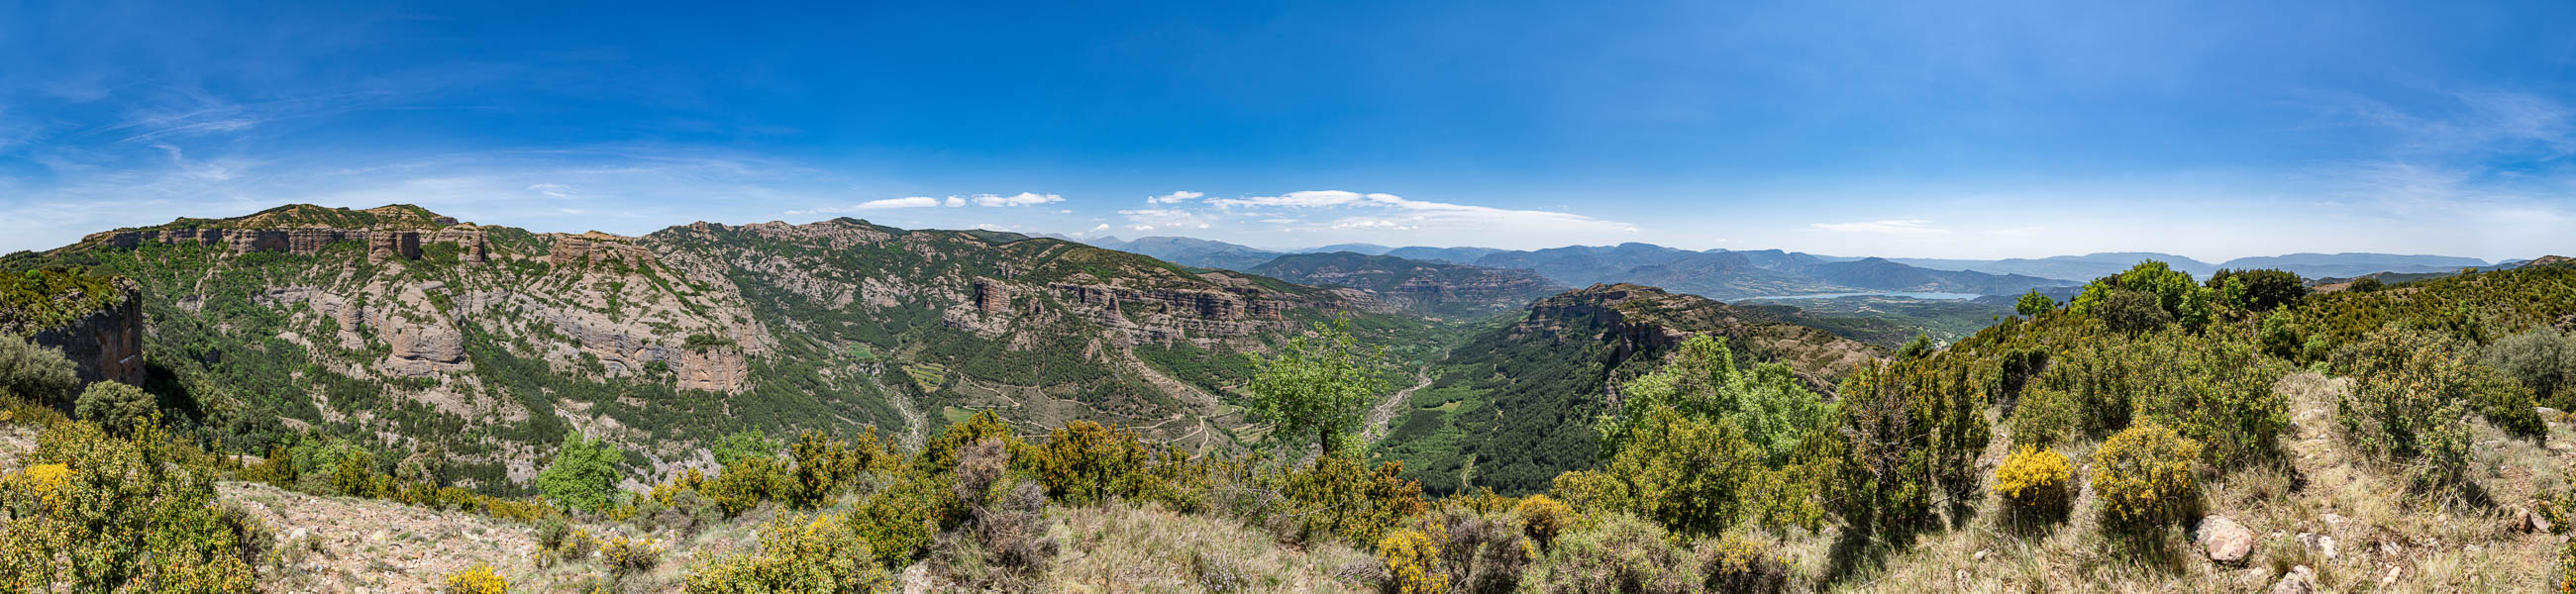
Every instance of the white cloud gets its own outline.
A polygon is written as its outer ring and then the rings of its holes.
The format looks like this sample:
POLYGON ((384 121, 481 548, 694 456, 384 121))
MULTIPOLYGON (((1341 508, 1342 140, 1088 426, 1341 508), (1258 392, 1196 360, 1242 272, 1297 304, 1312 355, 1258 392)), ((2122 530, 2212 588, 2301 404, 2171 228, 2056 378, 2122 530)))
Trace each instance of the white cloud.
POLYGON ((818 208, 808 210, 788 211, 787 214, 796 215, 851 212, 873 210, 938 207, 941 201, 931 197, 911 197, 873 200, 847 206, 818 208))
POLYGON ((961 207, 965 205, 965 198, 958 196, 950 196, 944 199, 943 206, 953 208, 961 207))
POLYGON ((987 207, 1020 206, 1027 206, 1059 202, 1065 200, 1060 195, 1052 194, 1039 194, 1023 192, 1018 194, 1007 196, 984 194, 974 196, 970 199, 977 205, 987 207))
POLYGON ((1195 200, 1205 196, 1203 192, 1187 191, 1176 191, 1169 194, 1149 197, 1145 200, 1150 204, 1173 204, 1195 200))
POLYGON ((1001 225, 989 223, 978 223, 975 228, 988 231, 1010 231, 1011 227, 1005 225, 1001 225))
POLYGON ((1821 230, 1840 233, 1854 233, 1900 235, 1943 234, 1950 233, 1948 229, 1939 228, 1930 226, 1931 221, 1919 219, 1903 219, 1840 223, 1811 223, 1810 227, 1821 230))
POLYGON ((1194 211, 1175 209, 1138 209, 1117 211, 1120 214, 1126 216, 1132 229, 1140 231, 1148 231, 1156 228, 1177 229, 1207 229, 1213 227, 1214 219, 1194 211))
POLYGON ((553 198, 568 198, 578 193, 570 187, 562 184, 548 183, 541 183, 528 186, 527 189, 553 198))

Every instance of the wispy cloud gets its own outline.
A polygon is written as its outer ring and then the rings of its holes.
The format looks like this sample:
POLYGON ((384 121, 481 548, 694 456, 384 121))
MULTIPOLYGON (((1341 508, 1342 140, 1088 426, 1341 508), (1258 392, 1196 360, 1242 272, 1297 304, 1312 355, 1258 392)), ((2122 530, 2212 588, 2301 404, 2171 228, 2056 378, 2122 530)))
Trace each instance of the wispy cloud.
POLYGON ((1062 196, 1055 194, 1041 194, 1022 192, 1017 194, 1006 196, 990 194, 981 194, 973 196, 969 199, 978 206, 992 207, 1030 206, 1065 201, 1062 196))
POLYGON ((1205 196, 1203 192, 1189 191, 1177 191, 1169 194, 1150 196, 1145 200, 1150 204, 1174 204, 1196 200, 1205 196))
POLYGON ((543 195, 556 198, 569 198, 577 193, 570 187, 562 184, 546 183, 528 185, 527 190, 538 192, 543 195))
POLYGON ((1932 221, 1919 219, 1899 219, 1841 223, 1810 223, 1810 228, 1837 233, 1847 233, 1903 235, 1948 234, 1950 230, 1931 226, 1932 221))
POLYGON ((872 200, 846 206, 820 208, 804 210, 790 210, 787 214, 796 215, 842 213, 875 210, 940 207, 942 200, 934 198, 916 196, 912 197, 872 200))

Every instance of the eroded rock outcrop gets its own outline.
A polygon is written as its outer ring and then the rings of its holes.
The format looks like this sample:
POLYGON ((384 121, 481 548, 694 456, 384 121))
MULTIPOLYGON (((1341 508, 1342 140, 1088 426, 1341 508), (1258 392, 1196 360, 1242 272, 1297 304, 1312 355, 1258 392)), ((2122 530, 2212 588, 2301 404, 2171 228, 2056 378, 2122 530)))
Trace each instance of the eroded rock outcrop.
POLYGON ((123 294, 115 303, 56 327, 35 330, 26 337, 34 344, 58 349, 77 366, 80 379, 84 382, 116 381, 139 386, 146 380, 141 341, 145 320, 142 312, 139 287, 129 279, 116 279, 114 288, 123 294))

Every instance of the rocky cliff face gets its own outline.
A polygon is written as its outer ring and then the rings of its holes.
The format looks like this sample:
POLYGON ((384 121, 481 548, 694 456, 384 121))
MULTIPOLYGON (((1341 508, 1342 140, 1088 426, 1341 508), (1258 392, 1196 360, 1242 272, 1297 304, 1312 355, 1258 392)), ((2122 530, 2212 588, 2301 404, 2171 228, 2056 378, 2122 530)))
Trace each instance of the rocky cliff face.
POLYGON ((466 262, 485 262, 488 246, 481 230, 470 225, 432 231, 322 228, 248 229, 195 229, 189 228, 124 230, 91 234, 83 238, 82 244, 129 249, 148 243, 176 244, 187 243, 221 247, 232 252, 281 252, 302 255, 316 255, 333 242, 352 241, 366 244, 369 261, 379 263, 393 259, 416 260, 421 258, 424 236, 430 243, 450 243, 459 246, 466 262))
POLYGON ((115 286, 123 295, 115 304, 99 309, 60 326, 34 330, 27 338, 31 343, 58 349, 77 366, 81 380, 86 383, 113 381, 140 386, 145 379, 142 339, 145 326, 138 286, 130 280, 118 279, 115 286))

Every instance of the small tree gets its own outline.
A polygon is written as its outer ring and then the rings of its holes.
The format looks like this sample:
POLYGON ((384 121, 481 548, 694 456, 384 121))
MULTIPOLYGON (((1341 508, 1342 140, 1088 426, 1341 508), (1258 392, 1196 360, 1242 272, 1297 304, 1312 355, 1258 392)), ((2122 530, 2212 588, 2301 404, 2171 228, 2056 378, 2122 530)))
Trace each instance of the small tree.
POLYGON ((570 508, 597 510, 607 507, 619 475, 616 465, 623 459, 623 452, 604 440, 588 438, 579 434, 568 434, 552 463, 537 476, 537 485, 541 493, 550 500, 570 508))
POLYGON ((30 343, 14 335, 0 334, 0 396, 12 395, 35 402, 58 407, 70 402, 80 386, 75 366, 63 356, 59 350, 30 343))
POLYGON ((1255 420, 1273 424, 1272 439, 1282 445, 1301 444, 1310 436, 1326 458, 1331 456, 1358 426, 1375 395, 1387 388, 1381 373, 1385 350, 1363 348, 1351 334, 1347 319, 1314 325, 1314 336, 1293 337, 1275 356, 1255 357, 1250 412, 1255 420))
POLYGON ((2034 317, 2055 309, 2057 305, 2054 299, 2034 289, 2021 296, 2016 302, 2016 313, 2026 317, 2034 317))
POLYGON ((94 422, 116 435, 127 435, 143 424, 150 422, 150 417, 158 408, 153 396, 133 386, 118 382, 100 382, 91 385, 79 395, 75 408, 76 417, 94 422))

